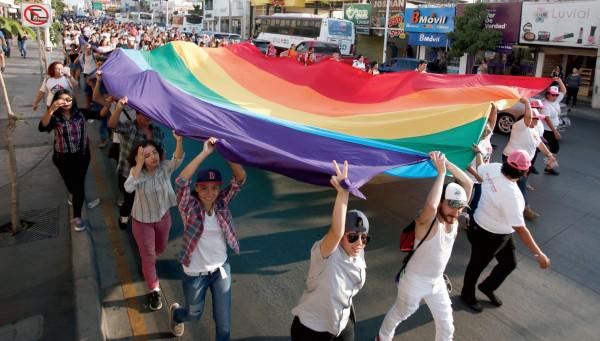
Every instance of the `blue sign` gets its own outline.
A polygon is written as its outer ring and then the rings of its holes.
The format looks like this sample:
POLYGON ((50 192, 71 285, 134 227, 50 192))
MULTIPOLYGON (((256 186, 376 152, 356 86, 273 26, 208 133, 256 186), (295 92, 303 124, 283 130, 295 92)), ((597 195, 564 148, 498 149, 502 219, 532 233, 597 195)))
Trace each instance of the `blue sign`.
POLYGON ((422 46, 441 47, 445 47, 449 42, 445 34, 425 33, 410 33, 409 35, 408 44, 411 45, 422 46))
POLYGON ((405 32, 434 33, 448 33, 453 31, 454 27, 455 7, 445 7, 443 8, 407 8, 405 14, 405 32))

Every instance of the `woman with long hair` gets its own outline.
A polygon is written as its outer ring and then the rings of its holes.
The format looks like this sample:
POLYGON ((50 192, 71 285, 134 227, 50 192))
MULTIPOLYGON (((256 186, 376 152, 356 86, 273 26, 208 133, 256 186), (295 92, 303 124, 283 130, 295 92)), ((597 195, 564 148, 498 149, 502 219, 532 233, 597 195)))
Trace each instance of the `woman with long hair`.
MULTIPOLYGON (((49 132, 54 131, 54 152, 52 160, 59 171, 68 190, 72 196, 73 216, 71 223, 74 231, 83 231, 85 226, 81 218, 82 205, 85 200, 85 179, 90 160, 89 139, 85 123, 88 118, 97 118, 92 111, 79 109, 71 92, 67 90, 57 90, 38 126, 39 132, 49 132)), ((87 207, 95 207, 99 202, 99 198, 89 203, 87 207)))

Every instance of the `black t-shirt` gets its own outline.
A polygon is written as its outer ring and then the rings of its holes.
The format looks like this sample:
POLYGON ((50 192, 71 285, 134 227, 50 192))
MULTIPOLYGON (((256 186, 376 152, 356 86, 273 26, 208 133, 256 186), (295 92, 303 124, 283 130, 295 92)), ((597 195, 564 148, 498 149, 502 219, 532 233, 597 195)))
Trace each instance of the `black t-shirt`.
POLYGON ((3 28, 2 31, 3 35, 4 33, 5 39, 11 39, 13 38, 12 33, 8 30, 3 28))

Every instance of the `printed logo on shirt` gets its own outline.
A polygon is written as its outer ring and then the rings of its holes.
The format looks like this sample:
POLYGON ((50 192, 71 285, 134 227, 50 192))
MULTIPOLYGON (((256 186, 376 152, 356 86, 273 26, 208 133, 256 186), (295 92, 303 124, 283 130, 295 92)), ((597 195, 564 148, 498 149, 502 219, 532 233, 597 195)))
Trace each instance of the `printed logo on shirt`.
POLYGON ((216 178, 216 174, 214 172, 210 171, 209 170, 208 175, 210 180, 215 180, 216 178))

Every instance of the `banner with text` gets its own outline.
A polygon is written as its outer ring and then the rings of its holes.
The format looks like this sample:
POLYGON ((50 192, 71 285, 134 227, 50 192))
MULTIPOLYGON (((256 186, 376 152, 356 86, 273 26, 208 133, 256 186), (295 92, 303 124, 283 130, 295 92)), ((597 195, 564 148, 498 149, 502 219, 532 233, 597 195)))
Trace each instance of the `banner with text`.
POLYGON ((446 47, 449 43, 448 39, 446 34, 426 33, 409 33, 408 44, 410 45, 421 46, 442 47, 446 47))
POLYGON ((356 34, 370 35, 371 17, 371 11, 372 7, 371 4, 344 4, 343 7, 344 15, 344 19, 352 21, 355 25, 356 34))
POLYGON ((407 8, 405 15, 405 32, 432 33, 448 33, 453 31, 454 27, 455 7, 431 8, 421 7, 423 8, 407 8))

